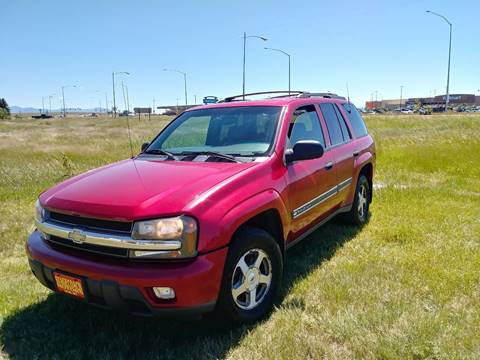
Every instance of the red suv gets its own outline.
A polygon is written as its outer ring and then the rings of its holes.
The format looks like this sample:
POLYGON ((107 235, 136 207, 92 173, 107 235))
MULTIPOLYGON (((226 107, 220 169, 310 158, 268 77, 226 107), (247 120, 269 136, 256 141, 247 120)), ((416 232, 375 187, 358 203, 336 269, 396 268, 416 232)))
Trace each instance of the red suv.
POLYGON ((351 222, 360 225, 367 221, 375 162, 375 146, 357 109, 347 99, 328 93, 293 92, 260 100, 248 100, 253 94, 228 98, 218 103, 189 109, 178 116, 149 143, 144 144, 138 156, 93 170, 67 180, 42 193, 36 204, 36 229, 28 238, 26 249, 32 271, 41 283, 52 290, 68 294, 94 305, 141 315, 173 315, 206 313, 216 308, 224 316, 238 322, 255 321, 267 313, 280 286, 286 249, 298 242, 334 216, 342 213, 351 222))

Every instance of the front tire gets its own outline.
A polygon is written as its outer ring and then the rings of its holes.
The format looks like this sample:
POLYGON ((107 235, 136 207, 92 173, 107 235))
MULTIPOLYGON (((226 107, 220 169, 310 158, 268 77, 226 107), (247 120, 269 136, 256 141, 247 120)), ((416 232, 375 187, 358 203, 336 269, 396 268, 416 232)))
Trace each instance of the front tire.
POLYGON ((257 321, 267 315, 271 310, 281 282, 283 271, 283 258, 278 244, 272 236, 264 230, 256 228, 246 228, 239 231, 234 237, 230 246, 225 266, 217 308, 222 318, 227 318, 236 323, 245 323, 257 321))

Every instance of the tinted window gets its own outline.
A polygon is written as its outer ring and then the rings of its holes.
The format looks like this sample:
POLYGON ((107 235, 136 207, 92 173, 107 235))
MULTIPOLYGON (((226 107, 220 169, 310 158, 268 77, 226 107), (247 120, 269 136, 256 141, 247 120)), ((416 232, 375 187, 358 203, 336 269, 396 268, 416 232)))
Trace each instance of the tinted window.
POLYGON ((330 137, 332 147, 333 146, 344 142, 342 130, 332 103, 321 103, 320 107, 327 126, 330 137))
POLYGON ((312 140, 317 141, 325 147, 325 143, 323 133, 320 124, 319 118, 313 105, 299 107, 293 114, 291 119, 289 131, 289 147, 293 147, 295 143, 301 140, 312 140))
POLYGON ((347 113, 351 126, 356 137, 360 137, 364 136, 368 134, 368 131, 361 115, 357 109, 353 104, 349 103, 348 103, 343 104, 343 105, 347 113))
POLYGON ((340 124, 343 136, 344 141, 347 141, 351 139, 351 136, 342 114, 341 113, 337 106, 338 105, 334 105, 335 113, 336 111, 337 118, 340 124))

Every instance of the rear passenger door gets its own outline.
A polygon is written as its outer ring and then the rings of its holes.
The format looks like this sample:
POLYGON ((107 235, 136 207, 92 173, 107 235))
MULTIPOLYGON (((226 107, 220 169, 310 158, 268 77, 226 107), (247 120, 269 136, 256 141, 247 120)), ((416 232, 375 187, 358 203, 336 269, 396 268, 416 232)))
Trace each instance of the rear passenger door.
POLYGON ((319 105, 327 127, 330 140, 330 145, 327 151, 332 154, 335 161, 337 181, 337 204, 345 205, 349 194, 348 190, 353 181, 352 177, 354 164, 354 153, 351 134, 349 129, 341 112, 336 103, 322 103, 319 105))
MULTIPOLYGON (((293 230, 297 236, 320 218, 328 214, 328 212, 334 205, 332 202, 332 189, 335 190, 336 177, 333 169, 334 165, 334 160, 332 154, 326 153, 320 158, 294 162, 287 165, 287 178, 288 198, 291 215, 293 219, 293 230)), ((287 143, 287 148, 292 148, 297 141, 306 140, 311 140, 318 141, 325 147, 326 143, 319 117, 314 105, 308 105, 297 108, 291 115, 287 143)))

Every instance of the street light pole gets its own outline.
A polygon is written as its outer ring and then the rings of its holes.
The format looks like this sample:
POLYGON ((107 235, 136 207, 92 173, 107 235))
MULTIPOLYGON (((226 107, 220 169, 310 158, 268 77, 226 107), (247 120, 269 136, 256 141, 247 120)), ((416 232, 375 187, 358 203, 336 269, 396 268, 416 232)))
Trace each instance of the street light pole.
POLYGON ((112 72, 112 79, 113 105, 113 112, 112 116, 115 117, 116 117, 117 111, 116 106, 115 87, 115 75, 121 74, 130 75, 130 73, 125 71, 120 71, 122 72, 112 72))
POLYGON ((288 57, 288 92, 290 96, 291 86, 291 55, 286 52, 280 49, 270 48, 266 47, 263 49, 275 51, 282 53, 288 57))
POLYGON ((243 96, 243 100, 245 100, 245 92, 246 64, 246 44, 247 38, 256 38, 260 39, 264 41, 267 41, 268 39, 264 37, 260 36, 254 35, 247 36, 246 32, 244 32, 243 37, 243 93, 242 91, 243 96))
POLYGON ((177 72, 178 73, 183 75, 184 79, 184 87, 185 105, 185 109, 187 108, 188 104, 187 87, 187 76, 186 72, 180 71, 176 69, 163 69, 163 71, 177 72))
POLYGON ((400 106, 399 108, 401 112, 402 109, 402 100, 403 90, 404 86, 402 84, 400 87, 400 106))
POLYGON ((448 61, 447 80, 446 91, 445 108, 445 112, 449 111, 448 110, 449 100, 449 87, 450 71, 451 53, 452 33, 452 23, 444 16, 435 12, 428 10, 426 12, 439 17, 443 19, 449 26, 449 48, 448 61))
POLYGON ((54 95, 57 95, 55 94, 51 94, 48 96, 49 100, 49 113, 51 114, 52 111, 51 106, 51 100, 54 95))
POLYGON ((64 89, 70 87, 75 87, 75 88, 78 86, 74 85, 69 85, 65 86, 62 86, 61 88, 62 94, 63 110, 63 116, 65 119, 66 115, 66 109, 65 100, 64 89))

